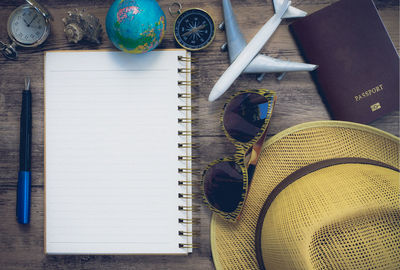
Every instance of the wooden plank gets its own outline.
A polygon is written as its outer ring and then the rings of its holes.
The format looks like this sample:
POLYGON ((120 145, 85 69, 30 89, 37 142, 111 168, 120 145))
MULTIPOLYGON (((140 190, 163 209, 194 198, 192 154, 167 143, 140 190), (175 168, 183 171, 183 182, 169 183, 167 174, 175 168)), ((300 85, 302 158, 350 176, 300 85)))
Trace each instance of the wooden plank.
MULTIPOLYGON (((44 256, 43 251, 43 177, 44 126, 43 71, 44 51, 64 49, 70 50, 89 49, 114 49, 105 33, 101 46, 68 44, 64 36, 62 19, 68 10, 76 8, 83 8, 99 17, 104 29, 106 13, 112 1, 99 1, 85 0, 77 1, 55 0, 40 0, 42 4, 48 8, 54 18, 51 35, 44 45, 38 49, 21 49, 19 59, 15 61, 9 61, 0 56, 0 218, 0 263, 1 269, 169 269, 213 269, 209 238, 210 211, 199 200, 195 201, 202 205, 199 214, 202 223, 197 227, 201 232, 201 236, 195 240, 201 243, 201 248, 188 256, 44 256), (32 77, 33 108, 33 131, 32 166, 33 187, 32 196, 32 223, 28 226, 18 225, 15 218, 16 181, 17 177, 19 152, 19 122, 21 95, 25 75, 32 77)), ((193 151, 200 159, 195 166, 202 169, 211 161, 220 157, 232 155, 235 150, 233 146, 224 136, 219 121, 222 106, 228 97, 237 89, 264 88, 276 91, 278 98, 268 133, 269 137, 293 125, 309 121, 330 119, 325 107, 309 74, 304 72, 286 74, 285 79, 279 82, 272 75, 268 75, 261 83, 255 80, 255 75, 242 75, 222 98, 213 103, 207 101, 209 92, 215 82, 228 66, 228 54, 220 52, 219 48, 226 40, 225 33, 218 30, 213 44, 205 50, 192 54, 198 60, 194 65, 197 73, 193 75, 193 81, 199 85, 192 90, 198 97, 192 101, 199 109, 195 115, 199 121, 194 128, 198 133, 192 140, 201 146, 193 151)), ((232 1, 239 24, 247 40, 253 36, 268 18, 273 15, 272 1, 258 0, 232 1)), ((283 22, 262 51, 272 56, 295 61, 303 61, 287 27, 291 20, 283 22)), ((399 50, 399 1, 375 0, 378 10, 397 49, 399 50)), ((210 12, 217 24, 222 20, 221 1, 186 0, 181 2, 184 9, 199 7, 210 12)), ((9 14, 19 3, 13 0, 1 0, 0 5, 0 40, 7 41, 6 23, 9 14)), ((376 121, 371 125, 399 136, 399 113, 395 112, 376 121)), ((172 1, 158 0, 167 17, 167 35, 159 48, 174 48, 175 44, 172 31, 174 19, 167 11, 172 1)), ((311 13, 337 1, 332 0, 294 0, 292 4, 311 13)))

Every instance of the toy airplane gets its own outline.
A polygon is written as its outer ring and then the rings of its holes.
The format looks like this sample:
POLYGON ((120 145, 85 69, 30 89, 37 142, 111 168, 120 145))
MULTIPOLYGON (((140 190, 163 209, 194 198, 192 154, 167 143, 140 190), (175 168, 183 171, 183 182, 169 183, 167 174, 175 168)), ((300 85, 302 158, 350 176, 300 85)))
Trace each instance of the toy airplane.
POLYGON ((264 25, 247 45, 245 40, 239 29, 232 7, 230 0, 222 0, 229 55, 231 64, 217 82, 211 91, 209 97, 209 101, 211 102, 219 98, 233 83, 242 72, 247 73, 283 73, 291 71, 311 71, 317 68, 316 65, 286 61, 259 54, 259 52, 275 31, 283 19, 287 18, 304 17, 307 13, 294 7, 290 7, 290 0, 273 0, 275 13, 264 25))

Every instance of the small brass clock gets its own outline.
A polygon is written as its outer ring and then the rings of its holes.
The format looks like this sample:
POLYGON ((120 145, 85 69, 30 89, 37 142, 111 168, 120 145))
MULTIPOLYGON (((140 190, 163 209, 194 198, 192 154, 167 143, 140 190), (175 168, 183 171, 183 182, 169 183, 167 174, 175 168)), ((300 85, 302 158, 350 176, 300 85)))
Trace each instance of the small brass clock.
POLYGON ((0 42, 0 48, 4 56, 8 58, 15 59, 17 58, 17 54, 16 47, 18 46, 27 48, 36 47, 42 44, 46 40, 50 33, 50 16, 46 9, 45 9, 34 0, 26 0, 27 3, 16 8, 10 15, 8 19, 7 26, 8 35, 12 42, 11 46, 0 42))

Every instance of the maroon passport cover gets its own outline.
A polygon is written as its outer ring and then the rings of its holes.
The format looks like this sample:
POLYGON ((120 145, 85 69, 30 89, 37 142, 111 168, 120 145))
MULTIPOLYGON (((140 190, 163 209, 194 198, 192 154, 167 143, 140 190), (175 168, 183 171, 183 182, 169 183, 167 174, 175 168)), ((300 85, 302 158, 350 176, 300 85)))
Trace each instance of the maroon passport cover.
POLYGON ((290 29, 304 57, 307 62, 319 65, 312 75, 333 119, 357 122, 367 124, 382 116, 399 109, 399 56, 383 24, 374 4, 371 0, 341 0, 306 17, 300 19, 290 25, 290 29))

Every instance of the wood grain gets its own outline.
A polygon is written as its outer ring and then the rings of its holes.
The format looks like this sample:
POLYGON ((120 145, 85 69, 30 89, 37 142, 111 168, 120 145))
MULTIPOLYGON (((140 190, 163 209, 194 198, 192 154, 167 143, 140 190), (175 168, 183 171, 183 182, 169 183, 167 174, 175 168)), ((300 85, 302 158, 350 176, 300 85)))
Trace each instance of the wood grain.
MULTIPOLYGON (((74 8, 85 9, 99 17, 104 27, 106 12, 113 1, 87 0, 40 0, 42 4, 47 7, 54 18, 51 35, 44 45, 37 49, 21 49, 18 61, 10 61, 0 57, 0 269, 7 269, 187 269, 213 269, 209 238, 210 211, 199 202, 202 206, 200 213, 201 223, 198 227, 202 236, 195 239, 202 247, 189 256, 46 256, 43 251, 44 191, 43 181, 44 175, 44 129, 43 70, 44 52, 53 50, 106 49, 113 49, 112 45, 105 34, 103 43, 99 46, 68 44, 64 36, 61 18, 65 16, 66 12, 74 8), (19 152, 19 123, 21 92, 24 86, 24 76, 30 76, 32 80, 33 101, 32 192, 32 220, 29 226, 18 225, 15 216, 16 186, 19 152)), ((255 80, 255 75, 242 75, 222 98, 212 104, 206 101, 210 90, 218 78, 228 66, 228 57, 226 53, 221 53, 219 48, 226 40, 224 32, 217 31, 216 38, 212 45, 205 50, 192 54, 198 61, 194 64, 197 73, 193 75, 193 80, 198 86, 192 90, 197 97, 192 103, 200 108, 196 113, 198 121, 195 127, 197 134, 193 140, 201 146, 193 152, 201 158, 195 167, 202 169, 213 159, 234 153, 234 148, 224 136, 219 123, 221 108, 227 97, 238 89, 265 88, 277 91, 278 99, 268 133, 269 137, 293 125, 309 121, 331 119, 308 73, 304 72, 288 73, 283 81, 277 81, 273 75, 269 75, 260 83, 255 80)), ((241 29, 248 40, 254 35, 267 19, 273 15, 272 0, 231 0, 241 29)), ((296 61, 303 61, 286 26, 292 21, 284 21, 262 51, 274 57, 296 61)), ((399 51, 399 3, 395 0, 374 0, 395 46, 399 51)), ((181 0, 184 9, 198 7, 209 11, 218 24, 222 19, 221 0, 181 0)), ((25 1, 4 0, 0 1, 0 40, 7 41, 6 22, 10 12, 25 1)), ((395 112, 376 121, 370 125, 399 136, 399 113, 395 112)), ((166 12, 168 29, 160 48, 175 48, 172 30, 174 19, 167 11, 173 0, 158 0, 162 8, 166 12)), ((337 1, 335 0, 293 0, 293 5, 311 13, 337 1)))

